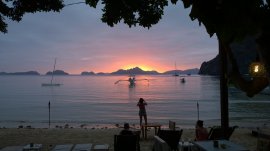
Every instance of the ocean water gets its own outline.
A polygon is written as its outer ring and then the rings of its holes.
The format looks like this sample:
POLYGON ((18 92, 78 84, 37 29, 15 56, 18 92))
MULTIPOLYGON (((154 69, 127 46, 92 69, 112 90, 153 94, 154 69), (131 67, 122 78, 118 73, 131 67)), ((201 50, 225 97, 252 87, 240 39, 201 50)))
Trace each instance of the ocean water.
MULTIPOLYGON (((118 80, 127 80, 128 76, 55 76, 55 82, 63 84, 59 87, 42 87, 41 84, 50 82, 50 76, 0 76, 0 81, 1 85, 0 90, 0 127, 18 127, 18 125, 30 125, 33 127, 48 127, 49 113, 48 103, 50 100, 50 116, 51 126, 62 125, 68 124, 73 127, 79 127, 83 124, 87 126, 109 125, 122 124, 126 122, 137 125, 139 124, 138 109, 136 105, 140 97, 144 98, 148 104, 146 108, 149 123, 160 123, 164 125, 168 125, 168 120, 172 120, 176 121, 177 125, 184 128, 193 128, 195 123, 198 118, 205 121, 205 126, 220 125, 220 105, 219 82, 218 77, 206 76, 185 76, 186 83, 181 83, 181 77, 174 77, 170 75, 161 75, 147 76, 139 75, 135 77, 138 80, 147 78, 150 81, 137 81, 135 87, 129 87, 128 81, 122 81, 117 84, 113 84, 118 80), (199 108, 196 107, 198 102, 199 108)), ((230 125, 235 125, 249 127, 260 126, 270 124, 270 95, 267 91, 252 98, 246 97, 244 93, 235 89, 229 90, 229 109, 230 125)))

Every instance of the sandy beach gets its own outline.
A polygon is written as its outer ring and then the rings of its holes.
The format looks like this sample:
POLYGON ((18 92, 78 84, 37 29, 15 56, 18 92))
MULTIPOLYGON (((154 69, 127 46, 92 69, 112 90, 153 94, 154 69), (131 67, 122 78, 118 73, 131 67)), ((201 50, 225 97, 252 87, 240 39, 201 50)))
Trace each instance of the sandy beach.
MULTIPOLYGON (((53 128, 49 129, 41 128, 30 128, 32 129, 22 128, 19 129, 15 128, 0 128, 0 148, 3 148, 7 146, 23 146, 30 143, 35 143, 43 145, 43 150, 45 151, 49 150, 53 147, 58 144, 68 144, 91 143, 94 145, 101 144, 110 144, 110 150, 113 150, 113 141, 114 135, 119 133, 122 128, 97 128, 93 129, 85 128, 53 128)), ((230 140, 236 143, 240 144, 244 146, 251 151, 255 151, 257 143, 257 138, 251 135, 251 128, 237 128, 232 135, 230 140)), ((154 130, 150 129, 148 133, 148 140, 141 139, 140 141, 141 151, 152 151, 153 142, 154 130)), ((190 140, 194 138, 194 129, 183 129, 183 134, 181 138, 184 140, 190 140)))

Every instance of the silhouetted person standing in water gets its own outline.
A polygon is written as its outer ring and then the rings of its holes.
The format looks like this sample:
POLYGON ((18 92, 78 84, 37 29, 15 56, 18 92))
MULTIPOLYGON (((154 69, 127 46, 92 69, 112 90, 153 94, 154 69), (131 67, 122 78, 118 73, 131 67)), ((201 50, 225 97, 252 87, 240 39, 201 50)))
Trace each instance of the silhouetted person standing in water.
POLYGON ((139 106, 139 113, 140 121, 140 125, 142 125, 142 117, 144 117, 145 124, 147 125, 147 116, 145 106, 147 105, 146 101, 142 98, 140 98, 138 103, 137 104, 138 108, 139 106))

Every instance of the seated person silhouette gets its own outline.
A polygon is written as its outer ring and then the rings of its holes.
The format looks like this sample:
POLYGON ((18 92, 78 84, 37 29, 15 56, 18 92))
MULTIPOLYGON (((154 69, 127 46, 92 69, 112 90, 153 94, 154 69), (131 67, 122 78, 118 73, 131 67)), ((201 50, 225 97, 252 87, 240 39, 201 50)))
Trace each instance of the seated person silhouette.
POLYGON ((124 129, 120 132, 120 135, 133 135, 133 132, 128 128, 130 128, 129 123, 125 123, 124 125, 124 129))
POLYGON ((139 136, 134 134, 133 131, 129 130, 129 128, 130 128, 128 123, 125 123, 124 125, 124 129, 122 130, 121 131, 119 135, 114 135, 114 151, 140 151, 139 136))
POLYGON ((196 124, 196 127, 195 132, 196 136, 195 141, 200 141, 209 139, 208 138, 208 133, 207 129, 203 127, 203 121, 202 120, 198 120, 196 124))

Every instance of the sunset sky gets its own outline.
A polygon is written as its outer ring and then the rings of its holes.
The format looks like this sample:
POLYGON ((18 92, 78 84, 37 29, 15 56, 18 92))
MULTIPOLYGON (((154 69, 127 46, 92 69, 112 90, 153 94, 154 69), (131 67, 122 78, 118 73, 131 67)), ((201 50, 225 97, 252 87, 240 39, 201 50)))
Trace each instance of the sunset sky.
POLYGON ((177 5, 170 5, 166 8, 165 13, 160 22, 149 29, 141 27, 136 27, 130 28, 122 23, 117 24, 115 27, 110 27, 106 24, 102 23, 100 19, 102 15, 101 8, 94 9, 84 4, 79 4, 66 7, 59 13, 44 13, 26 14, 20 23, 8 20, 8 34, 0 33, 0 72, 20 72, 34 70, 44 74, 53 68, 54 60, 57 57, 57 62, 56 69, 63 70, 71 74, 79 74, 83 71, 104 72, 112 72, 121 69, 126 69, 138 66, 144 70, 155 70, 159 72, 174 70, 176 62, 177 69, 182 70, 190 68, 199 68, 203 61, 208 61, 216 56, 218 52, 218 44, 215 36, 211 38, 206 32, 204 26, 200 27, 198 21, 191 21, 189 14, 190 10, 184 8, 180 0, 177 5))

